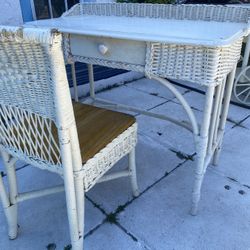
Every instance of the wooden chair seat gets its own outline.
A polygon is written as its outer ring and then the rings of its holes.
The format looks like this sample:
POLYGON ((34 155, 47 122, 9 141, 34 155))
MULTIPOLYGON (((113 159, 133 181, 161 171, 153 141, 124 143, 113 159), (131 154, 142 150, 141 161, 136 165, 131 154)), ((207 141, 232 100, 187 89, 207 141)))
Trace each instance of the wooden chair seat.
MULTIPOLYGON (((133 116, 122 113, 77 102, 73 102, 73 106, 74 112, 80 147, 83 164, 85 163, 97 153, 127 129, 134 124, 136 120, 133 116)), ((36 152, 46 161, 52 158, 55 165, 60 157, 60 153, 58 149, 59 142, 56 125, 52 124, 51 131, 43 127, 39 123, 35 125, 33 124, 29 124, 26 117, 24 117, 22 122, 20 121, 20 125, 24 123, 26 128, 31 131, 38 130, 42 136, 40 137, 34 137, 31 132, 32 141, 39 140, 41 147, 36 148, 36 152), (45 153, 41 154, 51 145, 52 145, 53 150, 50 152, 51 156, 45 153), (48 138, 51 133, 55 139, 55 143, 52 143, 48 138)), ((21 147, 24 153, 26 149, 31 147, 28 141, 28 136, 22 140, 21 147)), ((17 138, 23 133, 22 128, 19 126, 13 129, 14 133, 17 138)), ((21 141, 20 138, 16 141, 21 141)))
POLYGON ((135 123, 135 119, 133 116, 118 112, 112 111, 102 108, 92 106, 80 103, 73 103, 73 105, 80 146, 82 159, 84 163, 91 158, 114 139, 123 132, 135 123))

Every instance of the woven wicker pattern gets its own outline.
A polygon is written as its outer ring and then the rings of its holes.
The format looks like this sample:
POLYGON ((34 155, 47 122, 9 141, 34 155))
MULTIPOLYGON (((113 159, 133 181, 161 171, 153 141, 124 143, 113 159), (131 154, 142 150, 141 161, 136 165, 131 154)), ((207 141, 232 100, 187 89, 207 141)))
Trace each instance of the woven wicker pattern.
POLYGON ((153 43, 148 43, 145 71, 148 77, 155 75, 163 77, 186 80, 198 83, 202 85, 216 85, 221 83, 237 62, 239 60, 242 42, 242 38, 232 45, 219 48, 212 48, 193 46, 175 45, 171 44, 153 43))
POLYGON ((73 57, 71 53, 70 42, 70 34, 62 34, 63 38, 63 42, 62 43, 64 56, 65 64, 70 64, 74 62, 74 61, 73 57))
POLYGON ((53 90, 49 81, 49 76, 50 72, 47 71, 49 60, 45 53, 45 48, 36 43, 24 42, 18 37, 16 41, 0 40, 0 82, 1 86, 0 91, 1 98, 0 103, 10 104, 35 113, 39 113, 43 116, 55 120, 54 111, 54 107, 52 102, 53 90))
POLYGON ((101 65, 107 67, 122 69, 127 70, 135 71, 140 72, 144 72, 145 70, 144 66, 135 64, 132 64, 120 62, 116 62, 108 60, 104 60, 96 58, 92 58, 80 56, 72 56, 71 54, 70 58, 71 58, 75 61, 80 62, 97 65, 101 65))
POLYGON ((83 4, 78 4, 72 7, 69 11, 64 14, 64 16, 81 15, 95 15, 116 16, 139 17, 162 18, 167 19, 190 20, 198 20, 211 21, 224 22, 228 21, 233 22, 248 22, 250 14, 250 10, 246 8, 238 8, 225 6, 211 5, 182 5, 160 4, 142 4, 120 3, 119 4, 113 3, 104 3, 92 4, 81 3, 83 4))
POLYGON ((103 149, 98 153, 91 159, 87 161, 83 168, 82 174, 84 179, 84 184, 86 192, 98 181, 99 177, 104 175, 114 164, 134 148, 137 142, 137 125, 136 123, 130 127, 110 143, 103 149))
MULTIPOLYGON (((37 164, 55 166, 57 169, 61 163, 59 151, 59 145, 55 142, 59 140, 56 140, 51 132, 53 127, 57 122, 55 109, 53 87, 53 76, 51 70, 48 49, 52 40, 46 38, 50 32, 46 31, 36 31, 34 36, 34 31, 29 29, 22 33, 21 31, 13 28, 8 29, 4 28, 0 34, 0 93, 1 97, 0 102, 0 143, 7 151, 24 160, 37 164), (38 42, 45 42, 42 45, 38 42)), ((56 38, 60 40, 60 37, 56 38)))
POLYGON ((52 130, 55 126, 52 120, 42 118, 42 117, 13 106, 0 105, 0 124, 1 144, 5 146, 9 153, 13 151, 17 154, 30 157, 34 160, 43 161, 48 163, 51 165, 59 165, 61 162, 59 150, 58 139, 52 134, 52 130))

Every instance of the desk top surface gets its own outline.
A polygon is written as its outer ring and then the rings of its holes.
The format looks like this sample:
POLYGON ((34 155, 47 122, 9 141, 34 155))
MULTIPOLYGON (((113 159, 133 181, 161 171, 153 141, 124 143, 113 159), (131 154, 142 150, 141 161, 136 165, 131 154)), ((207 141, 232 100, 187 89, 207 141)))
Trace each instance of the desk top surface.
POLYGON ((158 42, 178 44, 193 45, 205 46, 212 47, 229 45, 239 38, 247 33, 248 25, 243 23, 204 21, 181 20, 167 19, 160 19, 144 17, 128 17, 106 16, 84 15, 82 16, 69 16, 52 19, 35 21, 31 22, 25 24, 25 27, 47 27, 56 29, 61 32, 75 34, 86 35, 124 39, 141 41, 158 42))

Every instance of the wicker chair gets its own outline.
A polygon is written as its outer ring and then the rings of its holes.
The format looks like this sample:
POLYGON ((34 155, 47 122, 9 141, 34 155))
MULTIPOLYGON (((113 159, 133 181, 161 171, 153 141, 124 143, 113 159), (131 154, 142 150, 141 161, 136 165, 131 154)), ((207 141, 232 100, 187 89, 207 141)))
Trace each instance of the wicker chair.
POLYGON ((122 177, 130 177, 134 196, 138 195, 138 190, 136 178, 135 153, 134 149, 137 141, 137 125, 135 120, 132 116, 78 103, 72 103, 69 91, 62 50, 62 38, 60 33, 46 29, 40 29, 9 27, 1 26, 0 32, 0 149, 6 170, 9 186, 9 195, 4 186, 2 177, 0 174, 0 196, 7 220, 9 237, 13 240, 17 235, 17 204, 22 201, 54 193, 65 190, 72 249, 83 249, 84 227, 84 192, 88 191, 96 183, 122 177), (36 167, 60 174, 64 181, 64 185, 25 193, 18 193, 16 181, 15 164, 18 158, 36 167), (129 153, 129 166, 126 170, 104 175, 117 161, 129 153))

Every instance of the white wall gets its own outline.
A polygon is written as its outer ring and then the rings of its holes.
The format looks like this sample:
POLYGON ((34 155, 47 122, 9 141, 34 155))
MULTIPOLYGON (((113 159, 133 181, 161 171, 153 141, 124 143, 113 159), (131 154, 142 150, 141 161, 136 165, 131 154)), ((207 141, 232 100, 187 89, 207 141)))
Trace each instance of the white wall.
POLYGON ((22 18, 21 10, 19 0, 0 0, 0 24, 3 25, 19 25, 23 23, 22 18))

